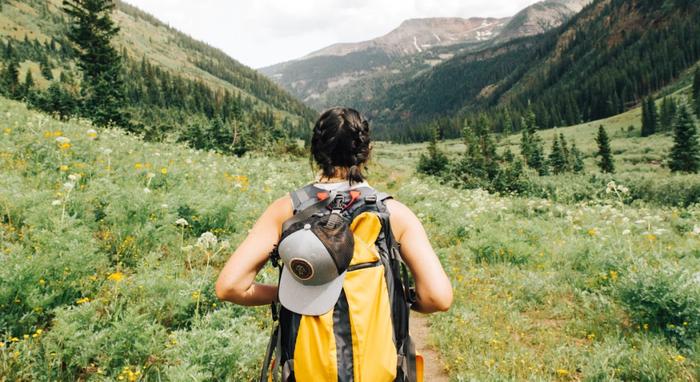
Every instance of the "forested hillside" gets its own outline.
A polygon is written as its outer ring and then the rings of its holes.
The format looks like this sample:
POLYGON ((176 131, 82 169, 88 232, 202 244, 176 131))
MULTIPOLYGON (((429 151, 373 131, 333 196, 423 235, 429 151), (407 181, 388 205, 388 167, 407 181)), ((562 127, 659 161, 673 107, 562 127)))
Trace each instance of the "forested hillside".
MULTIPOLYGON (((149 139, 160 140, 169 136, 190 142, 199 147, 241 152, 250 148, 253 143, 281 136, 301 137, 314 118, 315 113, 262 75, 236 61, 219 50, 177 31, 145 13, 125 3, 118 2, 113 17, 120 31, 114 43, 124 61, 123 74, 126 80, 126 107, 134 122, 132 129, 149 139), (236 147, 214 147, 217 139, 237 142, 236 147)), ((60 0, 32 1, 3 1, 0 16, 0 54, 4 79, 0 85, 5 95, 26 101, 35 107, 67 116, 76 113, 76 102, 81 90, 81 77, 76 65, 74 48, 66 36, 68 17, 62 9, 60 0)))
MULTIPOLYGON (((462 116, 480 111, 488 111, 497 131, 519 130, 521 117, 529 107, 535 112, 538 126, 546 128, 574 124, 618 114, 637 104, 641 99, 671 82, 700 58, 700 5, 696 2, 680 0, 649 1, 598 0, 562 27, 542 35, 524 38, 478 52, 458 56, 415 78, 411 78, 389 88, 369 100, 356 98, 354 106, 367 111, 373 117, 382 137, 397 140, 426 140, 430 130, 419 128, 427 122, 446 115, 462 116)), ((447 136, 457 137, 460 128, 458 123, 446 130, 447 136)))

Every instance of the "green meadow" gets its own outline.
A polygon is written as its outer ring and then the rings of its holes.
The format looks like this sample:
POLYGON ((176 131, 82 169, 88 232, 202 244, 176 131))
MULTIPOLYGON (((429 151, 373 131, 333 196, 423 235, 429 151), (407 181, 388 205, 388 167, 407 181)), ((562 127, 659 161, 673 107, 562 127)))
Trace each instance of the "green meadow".
MULTIPOLYGON (((147 143, 116 129, 95 129, 85 121, 62 122, 27 109, 21 104, 0 98, 0 381, 80 380, 85 381, 248 381, 256 378, 270 329, 269 308, 245 308, 218 301, 213 287, 220 268, 269 202, 313 179, 308 158, 248 154, 240 158, 194 150, 173 142, 147 143)), ((700 206, 649 198, 632 198, 633 180, 652 178, 656 184, 697 184, 697 176, 672 176, 662 165, 671 141, 665 133, 642 139, 626 129, 631 124, 638 128, 638 110, 601 122, 608 127, 620 173, 597 183, 586 180, 596 174, 592 136, 598 124, 559 129, 585 153, 586 175, 540 179, 559 185, 562 197, 546 198, 495 195, 479 190, 457 190, 415 173, 415 165, 425 145, 400 145, 378 142, 368 174, 370 184, 387 191, 414 210, 424 224, 453 284, 456 299, 449 312, 429 316, 431 339, 453 381, 697 381, 700 372, 700 206)), ((440 143, 451 155, 460 155, 460 142, 440 143)), ((273 283, 277 276, 269 265, 259 277, 273 283)), ((501 138, 500 145, 517 147, 517 136, 501 138)), ((553 131, 541 132, 548 151, 553 131)))

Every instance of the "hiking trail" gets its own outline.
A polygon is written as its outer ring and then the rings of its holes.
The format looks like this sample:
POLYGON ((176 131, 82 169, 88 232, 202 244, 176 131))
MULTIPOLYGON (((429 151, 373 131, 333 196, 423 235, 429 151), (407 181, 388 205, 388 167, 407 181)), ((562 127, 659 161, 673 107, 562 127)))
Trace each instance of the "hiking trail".
POLYGON ((449 376, 445 370, 438 354, 429 343, 429 323, 425 315, 411 311, 410 324, 410 333, 415 343, 417 352, 423 356, 424 360, 424 382, 449 382, 449 376))

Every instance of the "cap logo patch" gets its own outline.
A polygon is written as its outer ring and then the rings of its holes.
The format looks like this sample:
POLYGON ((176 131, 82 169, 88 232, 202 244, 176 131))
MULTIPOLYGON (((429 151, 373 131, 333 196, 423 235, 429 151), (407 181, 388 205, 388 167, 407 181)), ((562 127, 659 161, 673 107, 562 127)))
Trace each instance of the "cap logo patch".
POLYGON ((303 259, 296 258, 291 260, 290 265, 290 269, 293 274, 299 279, 303 281, 308 280, 312 278, 314 274, 314 270, 312 265, 308 261, 303 259))

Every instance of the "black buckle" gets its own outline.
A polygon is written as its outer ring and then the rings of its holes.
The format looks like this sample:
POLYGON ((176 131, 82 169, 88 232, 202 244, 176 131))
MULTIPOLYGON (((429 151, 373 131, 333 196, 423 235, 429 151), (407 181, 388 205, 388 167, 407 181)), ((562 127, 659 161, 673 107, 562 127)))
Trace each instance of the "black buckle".
POLYGON ((278 251, 277 245, 275 245, 272 251, 269 256, 269 260, 275 267, 280 268, 281 266, 281 258, 278 251))
POLYGON ((377 202, 377 196, 376 194, 372 194, 365 197, 365 203, 369 204, 373 204, 377 202))

